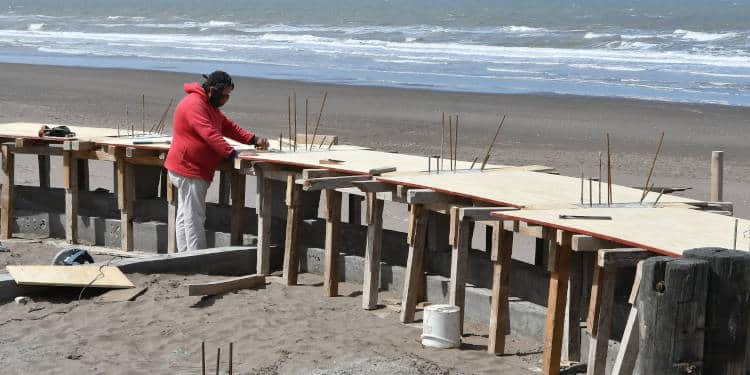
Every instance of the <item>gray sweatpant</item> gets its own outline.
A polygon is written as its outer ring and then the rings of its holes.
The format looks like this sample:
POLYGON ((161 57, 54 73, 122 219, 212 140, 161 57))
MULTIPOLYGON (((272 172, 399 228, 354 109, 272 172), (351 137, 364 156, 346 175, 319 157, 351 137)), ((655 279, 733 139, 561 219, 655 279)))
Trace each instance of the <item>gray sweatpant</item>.
POLYGON ((207 192, 210 182, 203 179, 186 177, 173 172, 169 170, 169 175, 171 182, 178 190, 178 203, 176 219, 176 243, 178 252, 190 250, 203 249, 207 247, 206 242, 205 230, 206 208, 205 201, 207 192))

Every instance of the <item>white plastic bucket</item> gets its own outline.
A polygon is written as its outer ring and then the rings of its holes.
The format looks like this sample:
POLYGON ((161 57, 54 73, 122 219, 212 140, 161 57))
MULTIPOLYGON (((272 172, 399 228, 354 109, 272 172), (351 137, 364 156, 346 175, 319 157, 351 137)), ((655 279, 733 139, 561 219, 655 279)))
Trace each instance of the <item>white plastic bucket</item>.
POLYGON ((438 304, 425 307, 423 318, 423 325, 422 344, 427 347, 440 348, 444 349, 458 347, 460 344, 460 309, 458 306, 446 304, 438 304))

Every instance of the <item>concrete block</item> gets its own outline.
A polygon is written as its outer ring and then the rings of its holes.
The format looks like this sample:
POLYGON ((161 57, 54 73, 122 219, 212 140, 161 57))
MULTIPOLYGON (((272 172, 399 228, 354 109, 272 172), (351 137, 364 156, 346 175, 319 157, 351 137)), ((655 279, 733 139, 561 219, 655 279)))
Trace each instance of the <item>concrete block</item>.
POLYGON ((156 255, 152 257, 121 259, 114 263, 125 273, 143 273, 147 274, 154 273, 197 274, 233 276, 255 274, 256 258, 256 249, 251 247, 222 247, 177 253, 156 255))

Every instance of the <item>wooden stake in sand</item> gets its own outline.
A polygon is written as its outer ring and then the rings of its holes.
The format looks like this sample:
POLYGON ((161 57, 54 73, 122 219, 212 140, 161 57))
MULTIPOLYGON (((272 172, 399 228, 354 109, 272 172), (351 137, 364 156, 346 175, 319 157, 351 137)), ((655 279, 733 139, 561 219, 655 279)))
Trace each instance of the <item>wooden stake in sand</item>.
POLYGON ((309 104, 309 100, 307 97, 305 100, 305 147, 306 151, 309 148, 308 143, 308 116, 309 112, 308 108, 309 104))
POLYGON ((610 139, 608 131, 606 134, 607 152, 607 162, 608 184, 608 189, 607 200, 608 206, 611 206, 612 200, 612 189, 611 184, 612 180, 611 167, 611 154, 610 139))
POLYGON ((652 164, 645 183, 643 190, 643 193, 640 202, 644 202, 643 201, 647 194, 646 190, 649 184, 655 165, 662 145, 664 137, 664 132, 662 132, 658 144, 656 153, 652 162, 652 164))
POLYGON ((438 163, 439 163, 438 170, 439 171, 444 168, 443 167, 444 152, 445 138, 445 112, 442 112, 441 129, 441 136, 440 153, 440 157, 438 163))
POLYGON ((323 112, 327 97, 327 92, 325 92, 324 95, 321 105, 321 107, 317 117, 316 125, 314 129, 312 138, 312 142, 315 142, 315 138, 320 124, 321 117, 323 112))
POLYGON ((202 370, 201 374, 204 375, 206 375, 205 358, 205 342, 202 342, 201 345, 201 360, 202 370))
MULTIPOLYGON (((288 135, 290 140, 291 140, 291 115, 291 103, 292 99, 291 96, 288 96, 288 135)), ((290 141, 289 145, 289 149, 291 152, 291 141, 290 141)))
POLYGON ((296 153, 297 150, 297 112, 298 112, 296 107, 297 103, 296 98, 296 92, 293 92, 293 104, 294 112, 293 133, 293 137, 292 137, 294 145, 293 148, 296 153))
POLYGON ((231 375, 232 375, 233 371, 232 369, 233 359, 233 344, 234 343, 230 342, 229 347, 229 355, 228 370, 228 374, 231 375))
POLYGON ((221 351, 220 347, 218 348, 217 349, 216 365, 216 369, 215 374, 218 375, 219 375, 220 365, 220 355, 221 351))
POLYGON ((453 116, 449 114, 448 117, 448 150, 449 156, 448 154, 449 164, 449 171, 453 171, 454 148, 453 137, 454 135, 453 116))
POLYGON ((507 114, 504 114, 497 129, 492 141, 488 146, 488 148, 482 163, 480 170, 482 170, 483 171, 490 157, 491 152, 494 145, 506 118, 507 114))

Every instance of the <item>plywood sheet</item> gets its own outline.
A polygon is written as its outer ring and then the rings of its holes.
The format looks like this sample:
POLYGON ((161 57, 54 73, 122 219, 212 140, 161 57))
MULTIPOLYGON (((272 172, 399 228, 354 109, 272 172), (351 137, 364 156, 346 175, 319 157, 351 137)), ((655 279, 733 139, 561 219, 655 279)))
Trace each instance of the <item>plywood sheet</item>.
MULTIPOLYGON (((290 153, 267 153, 255 155, 243 156, 243 159, 307 168, 327 169, 344 173, 357 174, 368 174, 370 170, 385 167, 397 167, 396 173, 427 171, 428 167, 427 157, 370 150, 347 150, 337 149, 338 146, 333 146, 333 151, 321 151, 315 150, 307 152, 301 151, 290 153)), ((468 169, 472 163, 463 161, 457 161, 457 169, 468 169)), ((435 168, 435 159, 433 159, 430 167, 435 168)), ((446 159, 445 163, 446 169, 449 163, 446 159)))
POLYGON ((134 288, 133 284, 117 267, 109 266, 88 265, 70 266, 42 265, 26 265, 10 266, 5 267, 18 285, 59 286, 84 287, 90 284, 92 287, 111 288, 134 288))
POLYGON ((684 250, 701 247, 714 247, 734 248, 734 223, 738 219, 737 249, 747 251, 750 246, 750 221, 702 211, 666 207, 664 208, 597 208, 503 211, 492 214, 498 217, 551 227, 615 242, 625 246, 641 248, 667 255, 680 256, 684 250), (610 216, 613 220, 563 219, 559 218, 560 214, 569 215, 585 215, 610 216))
MULTIPOLYGON (((52 127, 60 126, 60 124, 34 123, 17 122, 15 123, 6 123, 0 124, 0 137, 13 138, 28 138, 39 139, 38 133, 41 127, 45 125, 51 128, 52 127)), ((72 131, 76 133, 75 137, 66 138, 56 137, 46 137, 42 138, 70 140, 74 139, 81 140, 88 140, 99 137, 117 135, 117 129, 95 127, 75 126, 66 125, 72 131)))
MULTIPOLYGON (((138 134, 134 137, 130 136, 119 136, 98 137, 93 140, 100 145, 109 145, 130 146, 137 148, 168 151, 170 147, 171 136, 167 135, 142 135, 138 134), (133 144, 138 140, 160 141, 163 140, 164 142, 144 144, 133 144)), ((256 151, 255 146, 243 144, 227 137, 223 138, 239 152, 246 151, 256 151)), ((357 150, 368 149, 364 147, 347 145, 334 145, 331 150, 357 150)), ((270 152, 264 151, 257 151, 264 154, 278 152, 279 146, 279 140, 269 140, 270 152)), ((300 143, 299 148, 304 147, 300 143)), ((288 143, 284 142, 286 148, 288 143)))
MULTIPOLYGON (((501 206, 525 208, 576 207, 580 205, 581 191, 581 182, 579 178, 515 169, 501 169, 481 171, 476 170, 453 173, 407 175, 403 176, 393 175, 378 177, 379 181, 419 188, 425 188, 449 194, 478 200, 501 206)), ((613 184, 613 203, 639 203, 642 190, 613 184)), ((660 198, 659 203, 696 202, 691 199, 665 194, 660 198)), ((589 190, 588 181, 584 181, 584 203, 589 204, 589 190)), ((599 200, 597 183, 593 183, 593 203, 598 204, 599 200)), ((647 196, 643 202, 653 202, 659 194, 651 192, 647 196)), ((606 204, 606 184, 602 183, 602 201, 606 204)))

